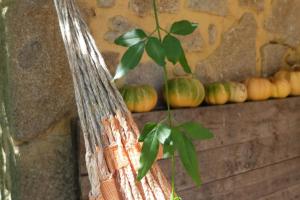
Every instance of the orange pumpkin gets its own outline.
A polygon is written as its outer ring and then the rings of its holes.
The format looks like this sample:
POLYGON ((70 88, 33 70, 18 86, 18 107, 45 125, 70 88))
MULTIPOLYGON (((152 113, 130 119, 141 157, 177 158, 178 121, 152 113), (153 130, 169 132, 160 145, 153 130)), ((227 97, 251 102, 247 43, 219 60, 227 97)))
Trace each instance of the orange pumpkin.
POLYGON ((286 79, 290 84, 291 89, 291 93, 290 94, 294 96, 299 96, 300 94, 300 71, 299 67, 295 67, 293 70, 281 69, 274 75, 275 78, 280 79, 286 79))
POLYGON ((246 88, 247 86, 248 99, 251 100, 257 101, 260 100, 265 100, 271 97, 272 91, 272 86, 271 82, 267 79, 266 78, 252 77, 253 78, 248 78, 245 82, 246 88))
POLYGON ((283 98, 287 97, 290 93, 291 92, 291 88, 290 84, 286 79, 272 78, 270 80, 272 84, 272 95, 270 95, 274 98, 283 98))

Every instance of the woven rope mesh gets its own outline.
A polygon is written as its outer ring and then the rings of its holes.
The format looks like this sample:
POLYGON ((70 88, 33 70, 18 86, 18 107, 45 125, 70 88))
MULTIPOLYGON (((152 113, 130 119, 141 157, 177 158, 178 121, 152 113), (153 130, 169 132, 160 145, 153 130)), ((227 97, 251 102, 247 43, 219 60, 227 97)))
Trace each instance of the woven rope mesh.
POLYGON ((109 72, 101 55, 97 48, 94 40, 88 29, 87 25, 83 20, 75 3, 74 0, 54 0, 58 16, 60 27, 68 58, 73 79, 78 112, 84 137, 86 150, 86 163, 91 185, 90 199, 100 199, 113 200, 110 194, 105 198, 104 194, 112 192, 113 190, 107 192, 106 184, 108 180, 115 180, 119 194, 119 199, 158 199, 160 200, 169 199, 170 193, 170 188, 168 183, 156 163, 147 175, 138 183, 135 178, 139 163, 140 146, 137 140, 139 132, 118 90, 112 81, 112 77, 109 72), (128 160, 128 165, 114 171, 109 168, 107 161, 104 156, 104 149, 111 146, 118 146, 125 150, 124 159, 128 160))

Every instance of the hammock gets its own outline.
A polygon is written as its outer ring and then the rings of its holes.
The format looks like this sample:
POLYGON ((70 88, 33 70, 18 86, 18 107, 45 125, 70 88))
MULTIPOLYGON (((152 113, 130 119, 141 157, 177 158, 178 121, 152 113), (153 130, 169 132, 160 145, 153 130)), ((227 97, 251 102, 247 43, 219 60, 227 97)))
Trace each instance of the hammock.
POLYGON ((170 187, 159 167, 155 164, 144 178, 139 182, 136 181, 136 176, 139 165, 139 159, 141 147, 137 140, 139 135, 139 131, 118 90, 112 82, 112 78, 101 55, 96 46, 95 42, 88 29, 88 27, 81 16, 78 9, 73 0, 54 0, 58 16, 62 36, 65 46, 73 79, 76 99, 81 126, 84 136, 86 152, 86 164, 91 185, 90 200, 116 200, 120 199, 133 200, 153 200, 157 199, 160 200, 169 199, 171 192, 170 187))

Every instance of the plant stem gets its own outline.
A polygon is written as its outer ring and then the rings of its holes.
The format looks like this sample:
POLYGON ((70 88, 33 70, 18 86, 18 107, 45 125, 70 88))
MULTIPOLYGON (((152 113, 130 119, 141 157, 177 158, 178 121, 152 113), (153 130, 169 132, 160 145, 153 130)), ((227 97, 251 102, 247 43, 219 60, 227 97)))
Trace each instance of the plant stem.
MULTIPOLYGON (((169 101, 169 95, 168 78, 168 74, 166 66, 167 65, 163 66, 164 74, 164 81, 166 96, 167 107, 168 119, 169 126, 172 127, 172 116, 169 101)), ((162 41, 162 39, 160 31, 161 28, 159 22, 157 9, 156 0, 153 0, 153 6, 155 18, 156 26, 156 28, 158 35, 159 40, 162 41)), ((175 157, 173 153, 171 160, 172 164, 172 178, 171 182, 172 192, 171 196, 174 198, 175 196, 175 157)))
POLYGON ((153 0, 153 6, 155 18, 156 25, 156 29, 158 33, 159 40, 161 41, 162 37, 161 39, 160 27, 159 23, 158 14, 156 2, 156 0, 153 0))
POLYGON ((173 198, 175 195, 175 155, 173 154, 171 158, 172 165, 171 168, 172 168, 171 171, 171 175, 172 177, 171 176, 172 181, 171 179, 172 194, 173 198))
MULTIPOLYGON (((168 120, 169 126, 172 126, 172 117, 169 102, 168 96, 169 92, 168 83, 167 85, 168 79, 168 75, 167 71, 166 66, 162 66, 164 70, 164 82, 166 94, 167 108, 168 116, 168 120)), ((161 29, 160 26, 159 22, 158 13, 157 9, 156 0, 153 0, 153 7, 155 18, 156 28, 158 35, 159 40, 162 41, 162 39, 160 29, 161 29)))

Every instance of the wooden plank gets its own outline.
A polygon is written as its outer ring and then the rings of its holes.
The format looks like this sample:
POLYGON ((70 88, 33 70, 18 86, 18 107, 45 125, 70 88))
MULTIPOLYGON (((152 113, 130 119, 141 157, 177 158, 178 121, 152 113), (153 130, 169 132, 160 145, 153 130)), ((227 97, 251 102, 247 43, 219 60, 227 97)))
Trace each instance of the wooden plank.
MULTIPOLYGON (((228 177, 266 166, 300 156, 300 133, 295 131, 293 132, 284 134, 277 136, 274 135, 266 138, 260 138, 244 143, 227 146, 201 152, 197 155, 199 159, 203 183, 207 183, 216 180, 228 177)), ((190 178, 186 176, 186 174, 181 164, 178 164, 176 171, 176 185, 179 190, 183 190, 192 187, 194 185, 190 178)), ((161 167, 167 178, 171 178, 170 170, 171 168, 169 159, 159 161, 161 167)), ((179 159, 177 157, 177 163, 179 163, 179 159)))
MULTIPOLYGON (((205 126, 211 129, 215 133, 215 138, 211 140, 198 142, 196 144, 197 151, 202 151, 234 144, 242 143, 254 140, 258 138, 265 138, 279 135, 286 134, 300 130, 300 97, 292 97, 287 99, 277 100, 273 100, 258 102, 250 102, 239 104, 231 104, 220 106, 209 106, 190 109, 185 109, 173 110, 176 121, 180 122, 190 120, 202 122, 205 126)), ((154 112, 135 114, 133 115, 139 127, 142 127, 145 122, 152 121, 158 121, 162 119, 164 115, 164 111, 154 111, 154 112)), ((81 174, 87 174, 84 159, 84 144, 81 138, 80 158, 81 174)))
MULTIPOLYGON (((273 134, 280 134, 292 130, 300 128, 300 103, 300 97, 285 98, 287 99, 262 101, 258 102, 249 102, 237 104, 228 104, 220 106, 209 106, 190 109, 182 109, 172 110, 175 120, 179 123, 187 121, 196 121, 201 123, 206 127, 212 130, 215 135, 214 140, 201 141, 196 143, 198 151, 205 150, 222 146, 244 142, 258 138, 267 137, 273 134)), ((146 122, 153 121, 157 122, 162 120, 165 116, 164 111, 154 111, 156 112, 140 113, 133 115, 140 129, 141 129, 146 122)))
POLYGON ((299 191, 300 177, 300 157, 298 158, 255 170, 242 174, 217 181, 205 184, 200 188, 193 188, 179 192, 179 193, 183 199, 208 200, 257 200, 286 200, 299 199, 300 189, 299 191), (276 191, 280 191, 270 195, 269 194, 276 191), (295 184, 299 185, 294 187, 295 184), (284 189, 288 187, 291 188, 284 189))
POLYGON ((293 186, 286 188, 288 189, 281 190, 279 191, 266 196, 258 199, 259 200, 299 200, 300 198, 300 184, 298 184, 293 186))
MULTIPOLYGON (((259 200, 294 200, 298 199, 300 190, 299 189, 299 185, 296 187, 292 186, 300 183, 300 157, 265 167, 254 170, 234 176, 204 184, 199 188, 192 188, 178 192, 183 199, 190 200, 188 199, 201 200, 239 200, 237 199, 246 200, 256 200, 261 197, 259 200), (288 187, 288 189, 280 189, 288 187)), ((84 189, 82 195, 82 200, 87 200, 88 198, 89 184, 87 176, 82 176, 82 186, 84 189)))

